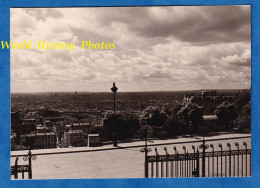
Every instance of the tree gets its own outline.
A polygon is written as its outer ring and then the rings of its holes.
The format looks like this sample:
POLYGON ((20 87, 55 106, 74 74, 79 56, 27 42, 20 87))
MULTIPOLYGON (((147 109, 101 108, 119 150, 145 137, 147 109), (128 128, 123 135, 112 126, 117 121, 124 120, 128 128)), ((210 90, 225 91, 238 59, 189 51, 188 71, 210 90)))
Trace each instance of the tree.
POLYGON ((238 130, 249 129, 250 131, 251 127, 251 101, 249 101, 249 103, 245 105, 244 106, 242 110, 239 114, 236 120, 237 125, 236 129, 238 130))
POLYGON ((176 114, 181 118, 179 119, 183 120, 186 126, 186 127, 190 127, 187 129, 189 129, 191 136, 192 137, 193 137, 193 133, 198 131, 198 125, 203 119, 203 108, 194 103, 189 103, 182 107, 178 113, 176 114))
POLYGON ((177 117, 178 116, 174 114, 172 115, 167 117, 166 125, 166 129, 167 129, 169 135, 172 136, 176 136, 182 134, 181 131, 182 126, 183 124, 181 120, 177 117))
POLYGON ((152 126, 154 130, 154 134, 156 137, 156 128, 161 126, 166 122, 167 116, 165 112, 158 106, 148 106, 143 112, 141 118, 141 122, 142 122, 147 125, 152 126))
POLYGON ((214 112, 217 116, 218 118, 224 122, 226 130, 230 130, 230 124, 233 124, 233 121, 237 118, 238 114, 238 112, 237 108, 234 104, 227 101, 224 101, 221 105, 217 106, 215 111, 214 112))
POLYGON ((111 111, 107 111, 105 114, 103 121, 103 129, 102 138, 103 136, 106 141, 108 139, 109 140, 113 139, 114 129, 115 129, 114 124, 116 119, 118 119, 116 113, 115 118, 113 112, 111 111))
POLYGON ((15 111, 17 112, 12 112, 11 115, 11 127, 14 131, 16 134, 16 144, 19 145, 20 143, 20 137, 22 129, 23 116, 21 112, 19 111, 15 111))
POLYGON ((245 113, 250 119, 251 117, 251 101, 249 101, 249 103, 244 106, 243 109, 243 113, 245 113))
POLYGON ((172 108, 172 113, 175 115, 177 115, 179 111, 180 111, 183 106, 180 104, 176 105, 172 108))
POLYGON ((239 94, 238 97, 237 96, 234 100, 234 103, 238 110, 238 111, 242 111, 244 106, 248 104, 250 102, 251 98, 250 92, 243 92, 239 94))
POLYGON ((203 119, 203 111, 202 107, 200 107, 197 105, 192 105, 192 107, 189 112, 188 115, 188 116, 190 120, 191 137, 193 137, 193 133, 196 132, 197 134, 198 129, 198 125, 203 119))
POLYGON ((251 129, 251 95, 250 91, 245 91, 239 94, 239 95, 234 101, 235 106, 237 107, 238 115, 235 122, 236 124, 236 130, 251 129))
POLYGON ((140 123, 138 117, 135 116, 131 114, 116 113, 115 117, 112 111, 107 111, 104 118, 103 135, 106 139, 112 139, 114 135, 114 131, 117 131, 117 138, 121 140, 131 138, 133 138, 135 134, 140 127, 140 123), (115 129, 115 124, 117 130, 113 130, 115 129))

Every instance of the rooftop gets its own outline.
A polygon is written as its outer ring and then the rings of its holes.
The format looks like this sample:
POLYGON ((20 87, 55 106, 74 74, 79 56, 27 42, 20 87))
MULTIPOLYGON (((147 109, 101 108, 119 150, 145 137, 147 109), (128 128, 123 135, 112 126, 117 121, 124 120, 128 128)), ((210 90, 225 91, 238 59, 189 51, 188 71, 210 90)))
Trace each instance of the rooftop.
POLYGON ((203 115, 203 120, 215 120, 219 118, 214 114, 212 115, 203 115))

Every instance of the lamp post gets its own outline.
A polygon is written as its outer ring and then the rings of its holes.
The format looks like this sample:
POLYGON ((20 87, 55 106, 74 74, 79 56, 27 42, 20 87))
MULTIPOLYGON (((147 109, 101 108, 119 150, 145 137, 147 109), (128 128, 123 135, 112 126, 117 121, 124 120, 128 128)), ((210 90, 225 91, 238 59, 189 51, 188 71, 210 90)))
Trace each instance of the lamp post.
POLYGON ((148 133, 147 126, 145 130, 144 129, 145 144, 144 149, 143 147, 140 151, 145 153, 145 156, 144 169, 145 178, 148 178, 148 152, 151 152, 152 150, 152 149, 147 147, 147 141, 148 133))
POLYGON ((111 90, 114 94, 114 122, 113 120, 114 126, 114 141, 113 146, 116 147, 117 147, 117 133, 116 135, 117 129, 115 119, 115 103, 116 93, 118 89, 115 84, 115 82, 113 82, 113 88, 112 86, 111 90))

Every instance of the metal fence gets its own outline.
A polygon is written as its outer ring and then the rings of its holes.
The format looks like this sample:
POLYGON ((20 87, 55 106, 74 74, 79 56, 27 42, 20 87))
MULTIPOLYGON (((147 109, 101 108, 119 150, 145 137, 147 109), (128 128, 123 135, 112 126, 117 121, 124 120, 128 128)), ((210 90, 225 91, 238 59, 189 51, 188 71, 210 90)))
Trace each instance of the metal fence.
MULTIPOLYGON (((208 142, 225 140, 228 141, 232 139, 219 139, 205 140, 203 139, 202 141, 198 141, 186 142, 189 143, 194 143, 203 142, 198 145, 191 145, 191 151, 188 151, 188 145, 182 147, 181 151, 176 147, 177 143, 170 149, 175 153, 169 154, 167 147, 164 147, 164 154, 159 154, 157 148, 154 149, 156 154, 154 155, 148 156, 148 152, 152 152, 152 149, 147 147, 147 141, 145 147, 140 151, 145 152, 145 177, 246 177, 251 176, 251 149, 248 148, 248 142, 239 143, 239 141, 233 143, 233 145, 227 142, 225 148, 222 143, 219 143, 216 148, 216 144, 207 144, 208 142)), ((252 138, 250 137, 240 137, 238 138, 233 138, 233 139, 252 138)), ((185 142, 181 143, 185 145, 185 142)))
POLYGON ((28 173, 28 179, 32 179, 32 160, 36 160, 38 158, 34 155, 32 155, 31 150, 29 150, 28 155, 24 156, 22 156, 22 157, 24 161, 28 161, 28 165, 18 165, 18 163, 19 157, 16 157, 15 163, 16 164, 11 166, 11 177, 12 179, 12 175, 14 179, 18 179, 18 174, 20 173, 22 175, 22 179, 25 179, 25 173, 28 173))

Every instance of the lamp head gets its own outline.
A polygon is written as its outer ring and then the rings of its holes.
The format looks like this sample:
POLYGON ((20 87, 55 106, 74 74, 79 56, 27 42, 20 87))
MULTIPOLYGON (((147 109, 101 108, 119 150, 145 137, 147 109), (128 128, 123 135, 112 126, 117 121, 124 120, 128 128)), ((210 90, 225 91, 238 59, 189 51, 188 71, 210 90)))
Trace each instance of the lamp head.
POLYGON ((113 82, 113 87, 111 89, 112 92, 116 93, 118 89, 116 86, 115 82, 113 82))

